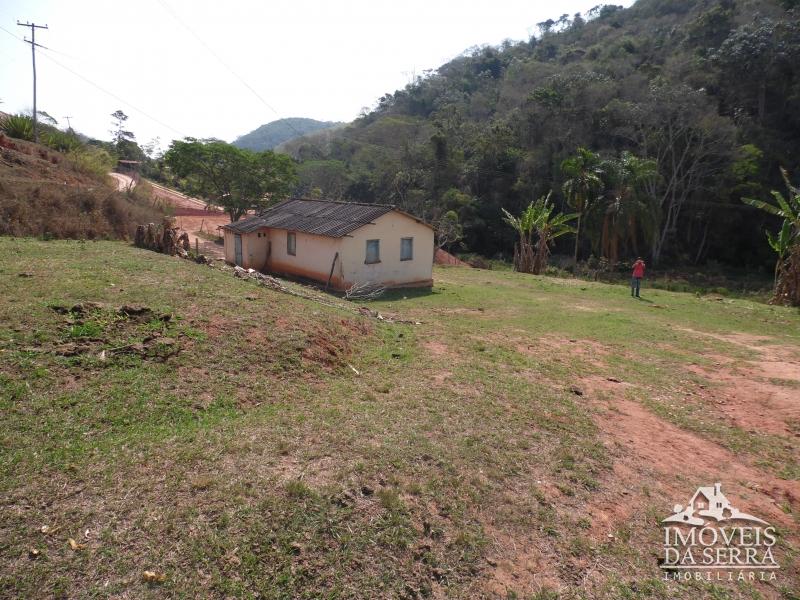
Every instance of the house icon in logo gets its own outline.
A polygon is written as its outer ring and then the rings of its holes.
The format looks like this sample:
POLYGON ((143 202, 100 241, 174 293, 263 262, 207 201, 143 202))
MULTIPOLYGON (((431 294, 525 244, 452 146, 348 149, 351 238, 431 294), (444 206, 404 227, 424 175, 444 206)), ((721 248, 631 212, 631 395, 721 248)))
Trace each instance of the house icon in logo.
POLYGON ((707 486, 699 487, 685 508, 679 504, 674 506, 672 515, 664 519, 661 523, 681 523, 696 526, 702 526, 707 522, 701 517, 706 517, 718 522, 732 520, 740 520, 769 525, 765 521, 734 508, 730 502, 722 492, 720 483, 715 483, 713 487, 707 486))

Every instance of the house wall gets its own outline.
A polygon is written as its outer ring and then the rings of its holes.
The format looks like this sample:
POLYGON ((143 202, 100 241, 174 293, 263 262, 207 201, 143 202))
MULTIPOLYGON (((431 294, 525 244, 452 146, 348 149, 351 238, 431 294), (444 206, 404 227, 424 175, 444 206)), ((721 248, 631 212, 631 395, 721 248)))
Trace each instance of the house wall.
POLYGON ((243 246, 242 252, 243 254, 243 259, 247 264, 246 268, 252 268, 258 271, 264 270, 267 262, 268 236, 265 231, 259 231, 246 234, 242 236, 243 246))
POLYGON ((344 288, 356 283, 376 282, 389 287, 424 287, 432 285, 432 275, 434 248, 434 235, 432 229, 401 213, 391 212, 380 217, 372 224, 364 226, 342 239, 342 245, 344 288), (373 239, 380 239, 380 263, 365 264, 366 252, 366 242, 373 239), (413 238, 413 259, 408 261, 400 261, 401 241, 405 236, 413 238))
POLYGON ((234 234, 231 230, 223 229, 223 233, 224 249, 225 259, 226 263, 231 264, 235 264, 235 257, 234 234))
MULTIPOLYGON (((268 238, 265 232, 252 232, 241 234, 242 242, 242 262, 241 266, 244 268, 251 268, 259 271, 265 268, 267 256, 268 238), (257 234, 261 233, 261 237, 257 234)), ((235 264, 235 232, 224 230, 224 239, 225 261, 231 264, 235 264)))
MULTIPOLYGON (((268 229, 268 238, 271 243, 271 251, 269 259, 266 265, 266 271, 311 279, 324 283, 327 282, 333 260, 337 252, 341 253, 342 239, 316 235, 296 231, 296 255, 290 255, 287 251, 287 231, 278 229, 268 229)), ((342 289, 342 260, 337 260, 331 280, 331 284, 334 289, 342 289)))

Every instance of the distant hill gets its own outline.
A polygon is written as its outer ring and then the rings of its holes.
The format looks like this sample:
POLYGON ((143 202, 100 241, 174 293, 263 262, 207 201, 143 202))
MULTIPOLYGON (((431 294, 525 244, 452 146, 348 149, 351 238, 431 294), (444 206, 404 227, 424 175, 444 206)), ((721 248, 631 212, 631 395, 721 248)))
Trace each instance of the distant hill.
POLYGON ((250 132, 237 138, 232 144, 237 147, 256 151, 272 149, 285 142, 313 132, 332 128, 341 125, 341 123, 323 121, 307 118, 285 118, 265 124, 250 132))

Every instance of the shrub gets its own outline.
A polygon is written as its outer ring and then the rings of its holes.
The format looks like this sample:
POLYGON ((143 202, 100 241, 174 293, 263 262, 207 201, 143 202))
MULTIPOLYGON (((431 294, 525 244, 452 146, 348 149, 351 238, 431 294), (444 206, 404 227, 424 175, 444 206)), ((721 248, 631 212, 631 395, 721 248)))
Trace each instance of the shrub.
POLYGON ((29 141, 33 141, 33 122, 32 118, 24 115, 8 115, 0 124, 0 130, 10 137, 29 141))
POLYGON ((83 145, 79 139, 75 135, 57 130, 49 130, 41 138, 42 143, 55 150, 61 152, 68 152, 80 149, 83 145))
POLYGON ((111 155, 103 149, 91 146, 85 146, 70 151, 67 156, 77 171, 96 178, 103 178, 113 169, 115 162, 111 155))
POLYGON ((474 256, 467 261, 470 266, 474 268, 480 269, 491 270, 492 268, 491 263, 482 257, 478 256, 474 256))

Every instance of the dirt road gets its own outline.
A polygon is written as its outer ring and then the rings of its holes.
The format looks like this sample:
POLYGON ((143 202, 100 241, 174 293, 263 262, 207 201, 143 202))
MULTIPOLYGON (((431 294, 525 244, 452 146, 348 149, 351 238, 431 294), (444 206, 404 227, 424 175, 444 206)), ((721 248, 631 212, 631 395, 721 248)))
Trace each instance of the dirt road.
POLYGON ((129 176, 118 173, 112 172, 108 174, 117 182, 117 187, 118 191, 125 191, 135 186, 135 181, 129 176))
POLYGON ((148 181, 153 190, 153 200, 167 207, 171 207, 178 226, 188 234, 191 246, 207 256, 220 259, 224 259, 224 250, 221 240, 221 227, 230 222, 229 215, 217 207, 211 207, 203 200, 189 196, 156 183, 148 181), (218 243, 208 238, 212 236, 220 238, 218 243))
POLYGON ((176 224, 183 231, 187 231, 193 250, 196 244, 199 251, 207 256, 220 259, 224 258, 224 248, 220 239, 219 243, 209 239, 210 235, 221 239, 222 233, 221 227, 231 221, 226 213, 210 212, 205 216, 175 214, 176 224))
MULTIPOLYGON (((170 209, 169 212, 175 216, 177 226, 188 234, 191 246, 208 257, 220 259, 224 259, 224 249, 220 239, 218 242, 208 238, 221 236, 221 227, 230 222, 229 215, 217 207, 211 207, 203 200, 191 197, 151 181, 146 181, 152 187, 152 197, 155 204, 170 209)), ((118 190, 123 192, 135 186, 136 182, 131 176, 113 172, 108 174, 117 181, 118 190)))

